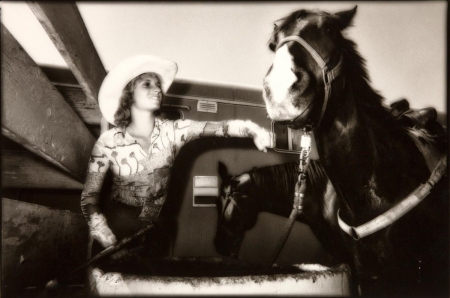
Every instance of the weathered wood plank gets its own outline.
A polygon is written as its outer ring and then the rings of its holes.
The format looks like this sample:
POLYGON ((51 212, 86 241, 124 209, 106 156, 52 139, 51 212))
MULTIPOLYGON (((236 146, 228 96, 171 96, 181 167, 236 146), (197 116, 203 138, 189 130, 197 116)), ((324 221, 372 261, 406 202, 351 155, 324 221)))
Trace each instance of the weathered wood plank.
POLYGON ((57 89, 63 96, 69 104, 84 123, 97 125, 100 124, 100 120, 102 116, 98 105, 86 105, 87 96, 81 88, 76 88, 61 86, 56 86, 57 89))
POLYGON ((28 149, 61 168, 80 181, 84 182, 87 166, 95 139, 80 119, 36 64, 22 48, 2 23, 1 27, 2 47, 2 62, 1 67, 3 83, 2 88, 2 133, 7 137, 21 144, 28 149))
MULTIPOLYGON (((37 286, 45 286, 46 282, 56 277, 56 272, 71 270, 85 262, 87 257, 88 227, 82 215, 28 203, 2 198, 2 293, 6 297, 16 297, 15 291, 24 287, 37 286)), ((74 280, 79 283, 83 278, 82 274, 74 280)))
POLYGON ((13 188, 35 188, 58 189, 83 189, 83 184, 73 178, 38 156, 28 151, 24 150, 20 151, 16 150, 1 150, 2 176, 1 180, 2 184, 2 188, 12 187, 13 188))
POLYGON ((27 3, 55 45, 80 84, 87 97, 86 105, 91 106, 96 106, 98 102, 98 93, 106 72, 88 32, 75 2, 39 2, 33 1, 27 3))

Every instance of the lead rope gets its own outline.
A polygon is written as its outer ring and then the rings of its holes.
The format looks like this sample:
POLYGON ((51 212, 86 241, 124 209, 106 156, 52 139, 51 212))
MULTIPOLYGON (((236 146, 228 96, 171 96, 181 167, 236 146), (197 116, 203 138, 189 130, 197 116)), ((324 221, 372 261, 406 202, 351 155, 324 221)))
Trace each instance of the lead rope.
POLYGON ((272 267, 285 244, 294 224, 296 220, 297 216, 303 212, 303 199, 305 194, 306 186, 306 171, 310 161, 309 156, 311 149, 311 126, 308 125, 303 128, 303 133, 301 137, 301 149, 299 159, 298 179, 295 188, 293 208, 287 222, 285 229, 278 242, 278 243, 266 264, 267 269, 272 267))

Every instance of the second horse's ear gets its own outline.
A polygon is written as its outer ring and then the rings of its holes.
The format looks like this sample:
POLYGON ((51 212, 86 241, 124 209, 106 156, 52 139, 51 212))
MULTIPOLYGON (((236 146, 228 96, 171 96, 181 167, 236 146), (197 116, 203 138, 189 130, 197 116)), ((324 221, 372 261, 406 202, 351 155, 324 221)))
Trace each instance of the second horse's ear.
POLYGON ((354 15, 356 14, 357 6, 356 6, 352 9, 348 10, 335 13, 335 14, 341 18, 340 26, 340 30, 344 30, 346 28, 351 25, 354 15))
POLYGON ((219 161, 218 164, 218 171, 219 175, 222 179, 223 180, 229 176, 228 171, 226 165, 219 161))

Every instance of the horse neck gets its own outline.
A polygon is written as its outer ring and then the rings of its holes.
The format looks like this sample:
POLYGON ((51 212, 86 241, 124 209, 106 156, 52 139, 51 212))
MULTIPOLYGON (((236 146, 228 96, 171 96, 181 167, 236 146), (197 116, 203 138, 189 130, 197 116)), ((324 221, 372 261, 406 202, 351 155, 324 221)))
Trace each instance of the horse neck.
POLYGON ((364 82, 358 82, 358 84, 347 84, 343 92, 335 91, 330 100, 331 105, 327 108, 322 125, 315 129, 315 136, 320 158, 326 171, 334 186, 342 195, 352 210, 357 212, 367 210, 369 205, 369 210, 376 212, 387 209, 393 204, 406 196, 428 177, 426 165, 419 151, 403 129, 397 125, 389 113, 382 105, 378 94, 374 91, 364 82))
POLYGON ((288 163, 284 164, 256 169, 250 172, 251 179, 256 186, 257 191, 255 193, 260 210, 267 212, 274 213, 281 216, 288 216, 292 208, 295 184, 297 180, 297 174, 296 170, 299 165, 296 163, 288 163))

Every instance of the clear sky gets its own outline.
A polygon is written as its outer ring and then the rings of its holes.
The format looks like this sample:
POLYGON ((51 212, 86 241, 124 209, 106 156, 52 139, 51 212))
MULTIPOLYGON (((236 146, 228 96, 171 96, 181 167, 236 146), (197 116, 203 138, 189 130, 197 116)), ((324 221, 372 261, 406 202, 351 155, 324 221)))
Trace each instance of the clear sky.
MULTIPOLYGON (((413 107, 433 106, 440 111, 446 111, 446 25, 447 1, 397 2, 225 2, 166 3, 160 2, 77 2, 80 12, 105 68, 109 70, 126 57, 141 54, 157 55, 176 61, 179 67, 178 78, 244 85, 261 88, 263 77, 272 63, 273 55, 266 46, 275 20, 301 8, 318 8, 333 12, 349 9, 358 4, 358 9, 353 25, 346 34, 357 43, 361 54, 365 57, 374 88, 380 91, 388 103, 403 97, 408 99, 413 107)), ((26 3, 1 1, 1 21, 36 62, 40 65, 67 67, 65 63, 26 3)))

